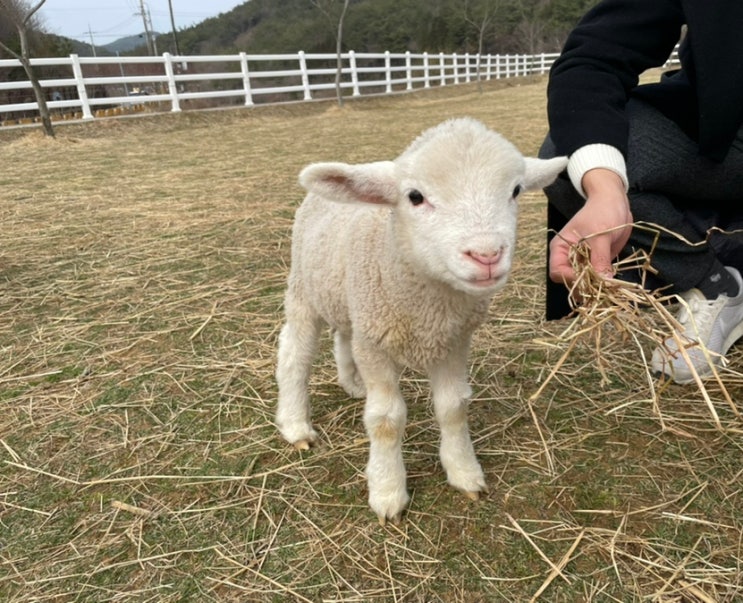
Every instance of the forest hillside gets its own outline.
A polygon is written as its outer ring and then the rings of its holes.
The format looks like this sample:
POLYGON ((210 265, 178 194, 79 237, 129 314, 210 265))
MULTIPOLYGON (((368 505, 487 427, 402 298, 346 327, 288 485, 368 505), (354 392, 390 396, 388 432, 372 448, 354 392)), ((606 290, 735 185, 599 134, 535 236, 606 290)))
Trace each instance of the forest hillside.
MULTIPOLYGON (((341 40, 343 50, 362 52, 451 52, 522 53, 559 52, 567 33, 585 11, 599 0, 349 0, 343 23, 341 40)), ((176 40, 181 55, 230 54, 243 51, 251 54, 307 52, 335 52, 340 13, 345 0, 249 0, 227 12, 175 32, 162 33, 157 38, 158 53, 169 52, 176 54, 176 40)), ((44 33, 44 23, 37 23, 32 42, 34 56, 63 56, 73 52, 83 55, 93 54, 91 47, 78 41, 44 33)), ((10 48, 19 49, 20 45, 15 29, 8 20, 0 18, 0 41, 10 48)), ((140 36, 142 45, 121 53, 136 55, 148 54, 144 36, 140 36)), ((111 54, 111 50, 104 47, 95 49, 99 55, 111 54)), ((0 58, 6 57, 0 48, 0 58)))
MULTIPOLYGON (((559 50, 567 32, 596 0, 351 0, 344 19, 342 42, 344 50, 352 49, 358 52, 378 52, 388 50, 392 52, 464 52, 523 53, 553 52, 559 50)), ((179 47, 183 54, 205 54, 242 51, 250 53, 305 52, 331 52, 335 50, 338 19, 344 0, 250 0, 225 13, 178 32, 179 47)), ((168 34, 158 38, 158 48, 172 50, 172 35, 168 34)))

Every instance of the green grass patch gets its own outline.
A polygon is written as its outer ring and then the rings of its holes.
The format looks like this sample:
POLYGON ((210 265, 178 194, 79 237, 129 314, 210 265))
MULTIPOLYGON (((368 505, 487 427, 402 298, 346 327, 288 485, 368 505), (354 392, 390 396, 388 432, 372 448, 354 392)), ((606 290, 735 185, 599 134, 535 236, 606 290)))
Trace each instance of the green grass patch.
MULTIPOLYGON (((392 158, 424 129, 450 117, 469 114, 498 129, 526 153, 535 154, 544 135, 544 80, 531 79, 518 86, 497 82, 428 91, 377 99, 349 100, 341 111, 330 102, 58 125, 56 140, 45 140, 37 130, 0 132, 0 141, 13 166, 3 174, 3 242, 0 265, 0 601, 150 602, 343 601, 428 603, 487 602, 734 602, 743 594, 739 419, 718 388, 710 387, 710 403, 692 386, 650 391, 637 350, 608 336, 601 349, 609 380, 602 384, 592 344, 580 344, 537 397, 565 349, 556 337, 567 324, 542 322, 545 202, 537 193, 522 200, 518 255, 510 285, 493 302, 490 319, 472 341, 470 429, 491 490, 475 503, 448 487, 438 457, 438 434, 425 377, 406 370, 401 385, 410 409, 404 449, 412 501, 401 525, 381 528, 367 505, 363 401, 349 400, 336 382, 329 336, 324 337, 311 382, 314 423, 322 438, 315 450, 297 454, 273 428, 275 352, 289 261, 291 218, 302 197, 296 174, 312 160, 367 161, 392 158)), ((741 365, 741 351, 734 349, 724 383, 735 401, 743 390, 734 368, 741 365)))

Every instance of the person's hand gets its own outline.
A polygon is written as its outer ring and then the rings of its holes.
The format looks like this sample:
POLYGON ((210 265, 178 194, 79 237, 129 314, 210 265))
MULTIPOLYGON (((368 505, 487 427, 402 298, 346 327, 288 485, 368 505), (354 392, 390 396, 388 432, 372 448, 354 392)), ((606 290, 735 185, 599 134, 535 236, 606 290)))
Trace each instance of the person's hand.
POLYGON ((612 262, 618 255, 629 239, 633 220, 623 182, 619 176, 611 170, 601 169, 592 169, 583 176, 582 185, 587 198, 584 205, 552 240, 550 246, 549 277, 554 282, 571 284, 576 277, 569 255, 571 247, 583 240, 590 246, 590 261, 597 273, 607 277, 612 277, 612 262))

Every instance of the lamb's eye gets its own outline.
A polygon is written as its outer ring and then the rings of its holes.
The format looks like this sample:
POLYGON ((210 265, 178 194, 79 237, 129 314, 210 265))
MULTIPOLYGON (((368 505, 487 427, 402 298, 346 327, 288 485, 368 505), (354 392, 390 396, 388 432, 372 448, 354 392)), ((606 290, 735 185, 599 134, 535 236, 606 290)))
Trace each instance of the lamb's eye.
POLYGON ((522 191, 522 189, 521 185, 517 185, 514 189, 512 195, 513 198, 515 198, 519 196, 522 191))
POLYGON ((424 202, 424 198, 423 194, 419 191, 413 188, 408 195, 410 202, 415 206, 419 205, 424 202))

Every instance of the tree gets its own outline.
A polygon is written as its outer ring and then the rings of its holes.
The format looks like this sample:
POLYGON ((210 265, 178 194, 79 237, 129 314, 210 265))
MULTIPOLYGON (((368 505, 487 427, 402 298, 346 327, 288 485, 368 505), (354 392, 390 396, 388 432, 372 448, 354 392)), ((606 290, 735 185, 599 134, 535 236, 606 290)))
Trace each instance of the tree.
MULTIPOLYGON (((519 42, 520 51, 532 55, 545 50, 545 38, 549 29, 549 21, 546 16, 551 0, 523 0, 513 6, 518 19, 518 25, 513 29, 519 42)), ((560 47, 559 43, 554 46, 560 47)))
POLYGON ((31 64, 31 55, 29 41, 29 34, 36 25, 34 16, 47 0, 40 0, 34 6, 30 7, 22 0, 0 0, 0 14, 15 26, 20 42, 20 54, 0 40, 0 47, 20 61, 31 83, 37 103, 44 131, 47 136, 54 137, 55 135, 44 91, 36 74, 31 64))
POLYGON ((464 17, 466 22, 474 28, 477 33, 477 59, 476 63, 477 81, 481 92, 481 77, 480 73, 481 63, 481 59, 484 49, 484 43, 486 35, 494 22, 499 12, 502 3, 501 0, 465 0, 464 5, 464 17))
POLYGON ((339 107, 343 107, 343 97, 341 85, 342 73, 342 66, 343 26, 349 3, 349 0, 341 0, 342 4, 339 9, 339 3, 335 0, 310 0, 310 2, 320 10, 329 20, 333 21, 335 15, 337 18, 335 29, 336 51, 336 65, 335 84, 337 99, 339 107))

